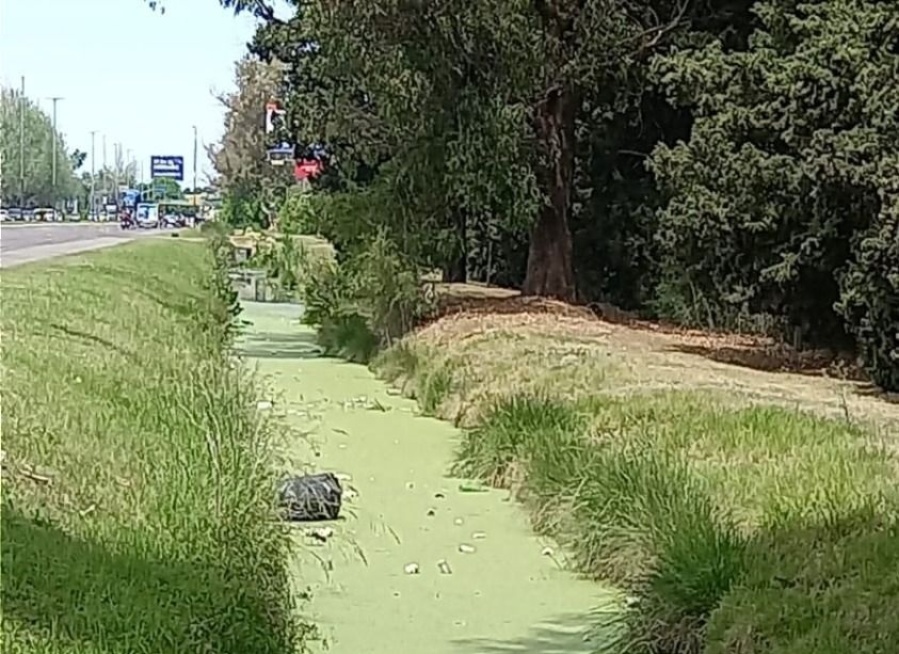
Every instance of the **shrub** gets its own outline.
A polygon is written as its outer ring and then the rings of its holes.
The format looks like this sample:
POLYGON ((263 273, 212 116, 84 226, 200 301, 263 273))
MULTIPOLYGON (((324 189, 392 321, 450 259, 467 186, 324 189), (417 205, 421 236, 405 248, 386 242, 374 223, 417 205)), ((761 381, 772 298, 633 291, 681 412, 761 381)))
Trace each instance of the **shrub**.
POLYGON ((850 329, 856 337, 859 349, 866 367, 874 382, 886 390, 899 391, 899 204, 892 215, 886 214, 875 226, 860 238, 854 250, 855 256, 841 282, 842 293, 838 308, 845 318, 850 329))
POLYGON ((380 347, 388 346, 410 330, 431 309, 422 288, 418 269, 400 256, 392 243, 381 234, 364 250, 340 263, 328 261, 311 262, 307 279, 304 284, 303 296, 305 307, 304 322, 317 328, 319 340, 326 353, 341 356, 357 362, 368 362, 380 347))

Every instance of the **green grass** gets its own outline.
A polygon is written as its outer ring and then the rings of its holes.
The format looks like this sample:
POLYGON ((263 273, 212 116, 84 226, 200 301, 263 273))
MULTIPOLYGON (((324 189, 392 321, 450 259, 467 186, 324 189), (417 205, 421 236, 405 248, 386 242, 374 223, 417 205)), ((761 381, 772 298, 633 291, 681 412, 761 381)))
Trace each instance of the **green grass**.
POLYGON ((254 385, 224 357, 217 316, 223 315, 209 283, 214 268, 204 243, 154 240, 64 260, 5 270, 2 277, 3 419, 2 606, 3 652, 54 654, 234 652, 283 654, 295 651, 301 634, 294 622, 285 563, 290 541, 272 515, 272 481, 268 443, 270 428, 256 418, 254 385))
MULTIPOLYGON (((899 640, 899 619, 894 608, 899 599, 899 529, 896 522, 895 460, 883 450, 873 434, 856 425, 774 406, 738 406, 726 396, 689 392, 643 393, 623 397, 600 395, 572 401, 547 395, 513 395, 486 410, 478 426, 464 433, 456 471, 514 491, 529 510, 536 530, 557 539, 570 553, 579 572, 617 583, 632 600, 613 620, 626 625, 623 638, 605 645, 608 652, 670 654, 821 654, 885 652, 899 640)), ((388 379, 404 379, 425 408, 465 392, 464 383, 437 361, 429 362, 427 349, 402 343, 375 359, 375 368, 388 379)), ((508 388, 522 387, 520 380, 508 379, 508 388)), ((498 362, 503 359, 502 348, 494 353, 498 362)))

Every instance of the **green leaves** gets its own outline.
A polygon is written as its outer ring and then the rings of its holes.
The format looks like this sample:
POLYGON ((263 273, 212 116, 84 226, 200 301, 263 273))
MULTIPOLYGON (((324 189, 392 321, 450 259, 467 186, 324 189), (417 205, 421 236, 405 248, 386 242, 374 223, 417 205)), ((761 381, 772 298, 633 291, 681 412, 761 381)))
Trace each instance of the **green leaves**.
POLYGON ((5 202, 15 203, 21 206, 53 206, 75 194, 79 187, 73 171, 73 163, 83 162, 83 153, 76 151, 70 156, 67 152, 63 136, 53 130, 51 119, 35 104, 15 91, 3 88, 0 92, 0 153, 2 157, 4 173, 0 179, 0 191, 5 202), (56 184, 53 183, 53 152, 54 140, 57 148, 56 167, 56 184), (72 161, 76 155, 79 161, 72 161))

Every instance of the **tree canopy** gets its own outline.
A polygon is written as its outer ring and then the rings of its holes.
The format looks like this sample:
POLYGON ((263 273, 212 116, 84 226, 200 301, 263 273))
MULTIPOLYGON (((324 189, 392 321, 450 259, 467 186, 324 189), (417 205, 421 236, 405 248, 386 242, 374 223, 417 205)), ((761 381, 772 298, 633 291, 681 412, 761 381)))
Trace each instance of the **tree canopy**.
POLYGON ((899 84, 899 22, 894 4, 867 0, 804 3, 738 0, 490 0, 486 2, 375 0, 366 3, 319 0, 294 5, 294 15, 279 19, 266 3, 223 1, 226 8, 253 12, 262 21, 249 50, 258 61, 281 62, 265 91, 276 90, 287 108, 291 135, 297 146, 326 152, 327 172, 316 182, 322 219, 318 227, 345 252, 362 246, 381 232, 421 266, 440 267, 448 280, 478 279, 518 286, 527 294, 612 304, 689 325, 774 331, 798 345, 857 346, 878 383, 899 388, 899 223, 896 194, 899 183, 899 84))
POLYGON ((54 206, 78 193, 78 181, 74 173, 84 162, 85 154, 77 150, 68 152, 63 134, 54 131, 51 118, 34 103, 14 90, 3 88, 0 92, 0 153, 2 157, 4 171, 0 181, 0 194, 5 202, 25 207, 32 206, 54 206), (53 146, 55 140, 57 153, 55 185, 53 179, 53 146))

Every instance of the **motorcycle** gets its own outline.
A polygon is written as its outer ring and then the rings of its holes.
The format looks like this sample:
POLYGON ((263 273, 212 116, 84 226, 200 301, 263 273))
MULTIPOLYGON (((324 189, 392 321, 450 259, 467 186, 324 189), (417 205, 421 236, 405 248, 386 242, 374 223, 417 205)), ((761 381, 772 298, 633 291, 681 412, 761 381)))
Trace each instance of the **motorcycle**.
POLYGON ((120 220, 120 228, 124 230, 125 229, 131 229, 136 226, 134 221, 131 216, 126 214, 127 215, 122 216, 120 220))

